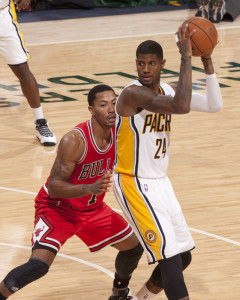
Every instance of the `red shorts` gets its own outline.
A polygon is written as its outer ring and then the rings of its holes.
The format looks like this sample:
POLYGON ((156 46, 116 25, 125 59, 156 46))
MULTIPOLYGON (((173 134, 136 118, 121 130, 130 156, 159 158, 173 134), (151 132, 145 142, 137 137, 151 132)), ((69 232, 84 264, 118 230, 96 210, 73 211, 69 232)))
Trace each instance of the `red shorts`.
POLYGON ((55 207, 45 207, 36 215, 34 225, 35 226, 32 239, 32 245, 33 249, 46 248, 52 252, 57 253, 62 245, 71 237, 74 235, 78 236, 89 248, 91 252, 93 252, 101 249, 108 245, 111 245, 125 239, 132 234, 132 229, 124 219, 117 213, 104 203, 102 203, 95 209, 83 212, 78 211, 71 209, 66 210, 61 207, 53 206, 55 207))

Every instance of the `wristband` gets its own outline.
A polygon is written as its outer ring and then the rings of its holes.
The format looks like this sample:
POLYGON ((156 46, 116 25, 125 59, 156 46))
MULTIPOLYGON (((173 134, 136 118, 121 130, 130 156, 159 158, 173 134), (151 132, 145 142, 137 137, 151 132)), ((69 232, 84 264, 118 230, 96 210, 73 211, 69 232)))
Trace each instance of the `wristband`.
POLYGON ((183 56, 181 56, 181 60, 190 59, 193 57, 185 55, 183 56))
POLYGON ((202 62, 208 61, 211 60, 211 57, 207 58, 201 57, 202 62))

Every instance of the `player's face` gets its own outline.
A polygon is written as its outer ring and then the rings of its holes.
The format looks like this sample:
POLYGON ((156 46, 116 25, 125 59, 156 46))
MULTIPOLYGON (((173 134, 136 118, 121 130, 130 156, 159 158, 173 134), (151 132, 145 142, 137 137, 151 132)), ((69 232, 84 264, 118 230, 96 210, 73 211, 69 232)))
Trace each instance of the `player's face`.
POLYGON ((99 124, 104 126, 111 127, 115 126, 115 121, 116 117, 115 110, 116 100, 116 96, 113 91, 105 91, 97 93, 94 101, 93 106, 90 106, 89 109, 91 113, 95 118, 98 122, 99 124))
POLYGON ((156 54, 139 54, 136 60, 136 65, 139 78, 140 82, 145 86, 146 86, 150 88, 154 88, 154 86, 159 84, 161 71, 164 66, 165 62, 165 60, 161 60, 156 54))

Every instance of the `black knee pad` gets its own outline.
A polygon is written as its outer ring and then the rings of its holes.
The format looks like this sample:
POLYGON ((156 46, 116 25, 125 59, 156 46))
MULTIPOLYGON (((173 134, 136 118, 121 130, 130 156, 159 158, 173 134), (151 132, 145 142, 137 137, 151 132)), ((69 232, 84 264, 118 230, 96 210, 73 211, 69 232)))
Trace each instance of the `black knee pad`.
POLYGON ((162 279, 160 268, 159 263, 154 269, 150 278, 150 280, 154 285, 158 287, 163 288, 162 279))
POLYGON ((160 261, 159 260, 160 272, 161 270, 162 283, 164 290, 169 300, 177 300, 188 296, 188 292, 185 284, 183 275, 182 270, 182 260, 180 255, 176 255, 176 256, 160 261))
MULTIPOLYGON (((162 288, 163 288, 162 279, 160 268, 159 264, 158 264, 153 271, 151 277, 150 276, 150 281, 156 286, 162 288)), ((189 251, 182 254, 181 253, 182 266, 182 270, 185 270, 191 262, 192 258, 191 252, 189 251)))
POLYGON ((182 265, 182 269, 184 270, 190 265, 192 258, 191 252, 189 251, 186 252, 182 254, 181 253, 182 265))
POLYGON ((134 248, 129 250, 123 251, 119 251, 119 252, 116 258, 115 265, 117 275, 121 278, 126 278, 130 276, 137 267, 139 261, 143 253, 143 249, 140 243, 138 243, 138 245, 134 248))
POLYGON ((28 284, 40 278, 45 275, 48 271, 49 269, 49 265, 45 262, 36 258, 30 258, 28 262, 14 269, 9 273, 8 274, 3 281, 7 289, 12 293, 14 293, 28 284))

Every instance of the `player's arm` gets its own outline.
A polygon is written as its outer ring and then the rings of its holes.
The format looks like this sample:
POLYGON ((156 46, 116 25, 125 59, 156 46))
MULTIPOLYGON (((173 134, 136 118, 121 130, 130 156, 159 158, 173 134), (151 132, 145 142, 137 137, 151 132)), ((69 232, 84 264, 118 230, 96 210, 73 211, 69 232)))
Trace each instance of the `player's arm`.
POLYGON ((192 50, 190 40, 190 38, 194 32, 194 31, 190 33, 187 37, 185 35, 187 26, 180 26, 178 32, 178 41, 177 43, 181 57, 180 74, 176 92, 174 97, 162 95, 157 95, 150 89, 144 86, 140 86, 132 85, 123 90, 118 99, 117 104, 117 111, 120 115, 124 116, 128 116, 133 115, 140 109, 145 109, 157 113, 180 114, 188 113, 190 109, 190 104, 192 92, 192 69, 191 62, 192 50))
POLYGON ((199 93, 194 92, 192 93, 192 97, 190 109, 194 111, 205 112, 216 112, 222 109, 223 104, 221 92, 218 80, 213 67, 211 56, 207 56, 201 58, 205 72, 206 80, 206 95, 199 93))
POLYGON ((85 144, 83 139, 81 135, 76 131, 69 131, 61 140, 58 147, 57 156, 54 163, 51 171, 49 180, 48 187, 49 194, 51 198, 71 198, 82 197, 88 195, 93 194, 97 195, 107 191, 111 185, 110 176, 111 176, 110 172, 106 174, 99 180, 92 184, 73 184, 68 182, 68 180, 75 168, 76 164, 83 155, 85 150, 85 144))

